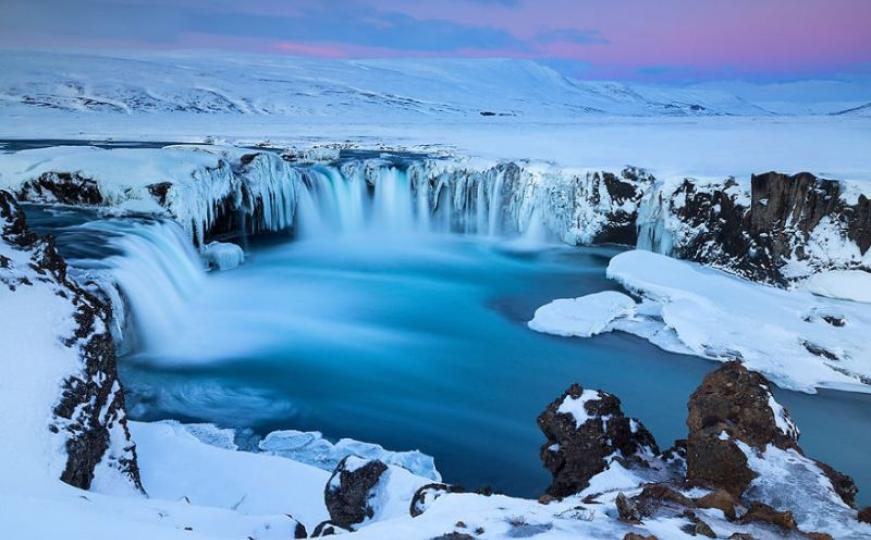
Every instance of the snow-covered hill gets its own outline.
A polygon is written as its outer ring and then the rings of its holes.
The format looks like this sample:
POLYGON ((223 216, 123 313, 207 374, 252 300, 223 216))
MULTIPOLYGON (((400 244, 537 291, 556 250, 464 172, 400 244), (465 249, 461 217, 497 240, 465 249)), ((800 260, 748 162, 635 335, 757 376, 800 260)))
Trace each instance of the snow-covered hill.
MULTIPOLYGON (((37 108, 115 113, 174 112, 280 115, 290 117, 413 118, 434 117, 458 119, 485 116, 515 116, 530 119, 585 117, 591 115, 647 116, 770 115, 769 109, 745 98, 742 94, 769 101, 771 95, 752 85, 725 86, 705 85, 684 88, 631 85, 612 82, 572 80, 534 61, 495 59, 312 60, 282 56, 205 55, 196 53, 102 56, 44 52, 5 51, 0 59, 0 110, 37 108)), ((861 99, 838 101, 819 110, 806 104, 816 98, 805 84, 795 107, 778 104, 776 113, 834 112, 863 104, 861 99)), ((850 93, 838 92, 840 82, 808 87, 823 96, 853 97, 850 93)))

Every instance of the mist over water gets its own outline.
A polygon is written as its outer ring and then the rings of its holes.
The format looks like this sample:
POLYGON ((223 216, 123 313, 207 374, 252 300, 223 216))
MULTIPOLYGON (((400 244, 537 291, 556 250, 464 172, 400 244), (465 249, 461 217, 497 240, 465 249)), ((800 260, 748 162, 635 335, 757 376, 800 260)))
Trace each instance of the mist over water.
MULTIPOLYGON (((352 171, 314 167, 298 195, 293 232, 266 242, 252 238, 246 264, 229 272, 207 273, 186 235, 172 221, 45 218, 64 225, 58 236, 60 249, 74 250, 73 265, 94 278, 116 282, 129 312, 122 339, 129 349, 120 365, 132 417, 147 420, 170 418, 252 429, 262 435, 277 429, 319 430, 332 439, 347 437, 378 443, 392 450, 418 449, 433 456, 445 480, 470 486, 488 485, 512 495, 538 496, 549 482, 537 455, 543 440, 535 417, 573 382, 619 395, 626 413, 640 418, 664 448, 685 435, 686 400, 715 363, 665 352, 636 337, 618 333, 587 339, 564 339, 532 332, 525 327, 535 309, 555 298, 572 297, 619 287, 605 278, 605 267, 620 248, 575 248, 552 242, 535 208, 523 232, 504 231, 495 183, 477 185, 460 221, 446 200, 424 201, 404 168, 389 168, 374 187, 352 171), (470 230, 468 235, 448 233, 458 221, 470 230)), ((802 429, 805 451, 852 475, 867 493, 871 479, 858 450, 871 445, 870 397, 827 392, 817 396, 778 392, 802 429), (844 431, 856 438, 847 448, 830 444, 844 431)))

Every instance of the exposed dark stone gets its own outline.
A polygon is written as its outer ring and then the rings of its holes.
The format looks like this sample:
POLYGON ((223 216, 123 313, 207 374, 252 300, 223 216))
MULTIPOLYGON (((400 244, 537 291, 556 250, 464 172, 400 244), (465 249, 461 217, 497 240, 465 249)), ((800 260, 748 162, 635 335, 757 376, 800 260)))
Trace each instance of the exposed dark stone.
POLYGON ((638 168, 626 167, 619 176, 609 172, 594 173, 581 180, 590 184, 586 187, 587 203, 597 207, 602 203, 600 195, 603 187, 611 201, 611 210, 607 212, 605 224, 600 232, 593 238, 594 243, 612 243, 635 246, 638 238, 637 225, 637 206, 646 192, 655 180, 649 173, 638 168), (632 207, 631 211, 623 210, 632 207))
POLYGON ((817 460, 813 460, 816 464, 828 478, 831 482, 836 492, 846 504, 852 507, 855 503, 855 498, 858 492, 858 488, 851 477, 836 470, 827 464, 817 460))
POLYGON ((357 463, 364 460, 355 456, 348 456, 339 462, 328 482, 324 493, 326 506, 332 523, 347 529, 374 516, 374 510, 369 503, 374 496, 374 489, 378 484, 382 474, 387 470, 387 466, 379 460, 369 460, 363 464, 357 463))
POLYGON ((308 537, 307 531, 305 527, 302 523, 297 521, 294 530, 294 539, 304 539, 308 537))
POLYGON ((871 524, 871 505, 858 512, 857 518, 860 522, 867 523, 871 524))
POLYGON ((615 504, 618 512, 618 516, 620 520, 627 523, 636 524, 641 523, 642 516, 641 512, 632 499, 627 498, 622 492, 617 495, 615 500, 615 504))
POLYGON ((693 511, 686 511, 683 515, 691 522, 681 528, 682 530, 688 534, 695 536, 701 535, 711 538, 716 538, 716 535, 709 525, 695 514, 693 511))
POLYGON ((25 182, 16 194, 22 200, 37 202, 55 203, 77 205, 99 205, 103 203, 103 197, 96 182, 92 179, 75 172, 56 172, 52 171, 43 173, 36 179, 25 182))
POLYGON ((311 538, 315 538, 336 535, 337 533, 350 532, 349 530, 338 525, 330 521, 325 521, 318 524, 312 532, 311 538))
POLYGON ((765 523, 778 526, 786 530, 794 530, 797 526, 793 514, 788 511, 778 511, 766 504, 759 502, 753 502, 750 506, 745 514, 738 518, 738 522, 744 524, 755 522, 765 523))
POLYGON ((450 532, 437 537, 433 537, 432 540, 474 540, 474 537, 466 533, 454 532, 450 532))
POLYGON ((696 505, 700 508, 712 508, 721 510, 728 520, 733 520, 736 518, 736 507, 740 502, 729 492, 723 489, 718 489, 695 500, 696 505))
POLYGON ((409 511, 412 517, 416 517, 424 513, 431 503, 444 494, 449 493, 464 493, 465 491, 463 487, 440 483, 431 483, 420 487, 415 493, 412 498, 409 511))
POLYGON ((589 418, 579 427, 573 414, 558 411, 565 400, 578 400, 584 393, 584 389, 575 383, 559 398, 552 402, 538 418, 538 425, 548 440, 541 448, 540 455, 545 467, 553 474, 553 482, 546 492, 555 497, 564 497, 583 490, 594 475, 605 470, 608 464, 607 458, 615 453, 626 467, 642 467, 648 465, 643 456, 659 454, 658 448, 652 434, 637 420, 624 416, 618 397, 597 390, 596 397, 588 399, 583 406, 589 418))
MULTIPOLYGON (((1 241, 30 254, 29 270, 42 283, 53 288, 58 295, 69 300, 75 311, 73 316, 76 324, 73 334, 64 338, 64 345, 81 350, 81 372, 71 374, 63 381, 59 398, 53 410, 54 417, 47 430, 64 436, 67 459, 60 480, 83 489, 90 488, 96 465, 102 461, 127 476, 133 485, 141 490, 135 447, 131 440, 127 426, 123 390, 118 379, 114 345, 107 331, 111 317, 110 306, 68 279, 66 263, 58 253, 51 237, 40 238, 28 230, 24 214, 9 193, 0 191, 0 223, 2 227, 1 241), (124 440, 114 442, 124 447, 117 453, 108 453, 113 431, 124 440)), ((32 286, 33 282, 25 277, 6 284, 13 290, 15 286, 32 286)))
POLYGON ((686 509, 696 508, 694 501, 664 484, 649 484, 644 486, 641 493, 632 498, 632 502, 643 517, 648 517, 654 515, 660 508, 666 508, 683 511, 686 509))
POLYGON ((804 537, 813 540, 835 540, 831 535, 827 533, 817 532, 803 532, 804 537))
POLYGON ((151 184, 147 186, 149 192, 161 206, 165 207, 168 201, 167 198, 170 190, 173 184, 170 182, 161 182, 159 183, 151 184))
POLYGON ((655 535, 643 535, 633 532, 624 534, 623 540, 659 540, 655 535))
POLYGON ((767 380, 759 373, 748 371, 740 362, 733 361, 727 363, 707 376, 689 400, 687 424, 689 431, 687 442, 687 481, 714 489, 722 488, 738 498, 756 475, 748 468, 746 457, 734 440, 740 440, 760 450, 764 449, 767 444, 773 444, 780 448, 797 448, 797 433, 791 430, 787 435, 778 429, 769 401, 771 395, 767 380))
POLYGON ((841 198, 840 182, 818 178, 806 172, 791 176, 772 172, 752 176, 750 206, 746 206, 743 191, 733 179, 713 188, 700 189, 695 181, 687 180, 669 196, 671 201, 679 200, 680 204, 669 203, 670 211, 693 233, 673 247, 675 256, 730 270, 749 279, 784 286, 788 281, 782 270, 788 258, 808 259, 806 245, 814 228, 827 218, 850 240, 856 243, 861 253, 865 254, 871 245, 871 202, 862 194, 852 206, 841 198))
POLYGON ((729 540, 757 540, 752 535, 747 533, 736 532, 729 536, 729 540))

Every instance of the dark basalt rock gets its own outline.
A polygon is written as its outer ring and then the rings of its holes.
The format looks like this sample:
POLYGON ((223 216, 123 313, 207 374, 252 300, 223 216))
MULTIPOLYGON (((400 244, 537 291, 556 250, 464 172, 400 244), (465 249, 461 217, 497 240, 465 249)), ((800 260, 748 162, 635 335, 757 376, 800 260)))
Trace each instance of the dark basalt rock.
POLYGON ((638 217, 637 207, 644 195, 655 182, 655 178, 642 169, 627 166, 619 176, 609 172, 595 173, 583 180, 590 183, 587 189, 588 197, 587 204, 598 207, 601 203, 601 193, 604 189, 611 201, 612 209, 606 216, 606 223, 594 239, 595 244, 612 243, 635 246, 638 239, 637 221, 638 217), (623 210, 624 208, 634 208, 630 211, 623 210))
POLYGON ((636 533, 631 532, 624 535, 623 540, 659 540, 655 535, 648 535, 646 536, 636 533))
POLYGON ((688 404, 687 479, 690 483, 713 488, 721 488, 739 498, 756 475, 748 468, 746 456, 734 441, 740 440, 762 451, 769 444, 784 448, 797 448, 797 433, 785 434, 778 429, 769 401, 771 395, 767 380, 760 374, 749 371, 737 361, 727 363, 706 377, 699 388, 691 396, 688 404))
POLYGON ((618 518, 625 523, 636 524, 641 523, 642 514, 641 512, 633 500, 628 498, 621 492, 616 496, 615 503, 618 513, 618 518))
POLYGON ((111 311, 109 306, 67 278, 66 263, 56 250, 51 236, 43 239, 28 230, 24 216, 11 194, 0 190, 0 223, 2 227, 1 241, 30 254, 29 273, 35 278, 14 278, 14 283, 2 280, 12 291, 18 286, 35 286, 34 281, 51 288, 59 295, 67 299, 75 309, 74 316, 76 327, 72 335, 65 337, 63 342, 68 347, 80 349, 81 367, 79 372, 70 374, 63 382, 59 399, 53 410, 54 417, 48 427, 51 432, 64 435, 67 458, 60 480, 79 488, 88 489, 93 479, 96 465, 102 461, 124 474, 136 488, 142 490, 134 445, 127 428, 123 389, 118 378, 114 345, 108 332, 111 311), (112 437, 122 438, 115 441, 115 447, 122 447, 118 453, 109 453, 112 437))
POLYGON ((350 532, 350 530, 340 526, 330 521, 325 521, 318 524, 312 532, 311 538, 316 538, 335 535, 341 533, 350 532))
POLYGON ((443 495, 449 493, 466 493, 465 489, 461 487, 442 483, 431 483, 420 487, 415 493, 412 498, 409 511, 412 517, 416 517, 424 513, 431 503, 443 495))
POLYGON ((93 179, 83 176, 77 172, 56 172, 52 171, 41 174, 37 179, 25 182, 16 194, 19 199, 35 202, 55 203, 75 205, 102 205, 104 200, 97 184, 93 179))
POLYGON ((857 519, 861 522, 871 524, 871 505, 858 512, 857 519))
POLYGON ((681 528, 683 531, 693 536, 699 536, 699 535, 711 538, 716 538, 717 536, 708 524, 691 511, 686 511, 683 515, 691 522, 681 528))
POLYGON ((696 508, 694 501, 664 484, 648 484, 643 488, 641 493, 632 498, 633 503, 643 517, 648 517, 654 515, 659 509, 681 510, 696 508))
POLYGON ((700 188, 695 181, 687 179, 671 194, 670 211, 692 232, 675 245, 673 255, 731 271, 752 280, 783 286, 789 281, 782 271, 787 259, 794 257, 801 260, 810 258, 805 248, 813 230, 826 218, 834 223, 835 229, 855 243, 863 255, 871 246, 871 202, 862 194, 852 206, 841 199, 841 184, 836 181, 818 178, 808 172, 790 176, 772 172, 752 176, 749 207, 742 191, 732 178, 713 188, 700 188))
POLYGON ((380 480, 383 473, 387 471, 387 466, 379 460, 370 460, 361 465, 358 461, 366 461, 354 456, 348 456, 339 462, 328 482, 324 492, 326 506, 331 518, 331 522, 348 530, 354 525, 374 516, 374 510, 370 504, 371 500, 375 495, 374 490, 380 480))
POLYGON ((597 391, 597 397, 586 401, 584 407, 589 419, 579 426, 572 414, 558 411, 565 400, 581 399, 584 389, 575 383, 559 398, 552 402, 538 418, 538 424, 548 441, 541 447, 540 456, 545 466, 553 474, 553 481, 546 493, 556 497, 563 497, 579 492, 588 486, 590 478, 606 469, 608 465, 607 458, 615 453, 626 468, 647 466, 646 456, 658 455, 659 451, 652 434, 637 420, 624 416, 617 397, 601 391, 597 391))
POLYGON ((712 508, 721 510, 728 520, 733 520, 736 518, 736 508, 740 502, 729 492, 723 489, 718 489, 695 500, 696 506, 700 508, 712 508))
POLYGON ((766 504, 759 502, 753 502, 745 513, 738 520, 738 522, 744 524, 755 522, 765 523, 778 526, 786 530, 794 530, 797 526, 793 514, 788 511, 778 511, 766 504))

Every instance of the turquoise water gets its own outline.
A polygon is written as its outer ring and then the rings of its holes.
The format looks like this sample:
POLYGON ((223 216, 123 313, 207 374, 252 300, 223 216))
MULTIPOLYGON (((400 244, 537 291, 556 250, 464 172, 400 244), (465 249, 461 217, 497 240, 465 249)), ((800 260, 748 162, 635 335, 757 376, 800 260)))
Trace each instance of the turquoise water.
MULTIPOLYGON (((633 336, 617 333, 584 340, 558 338, 529 331, 525 324, 537 307, 557 297, 576 296, 617 287, 603 276, 609 259, 620 249, 548 247, 526 250, 515 245, 457 236, 424 235, 415 237, 349 237, 254 247, 246 264, 238 269, 204 277, 169 331, 145 341, 144 350, 123 360, 122 371, 134 417, 145 419, 177 418, 251 429, 261 434, 278 429, 319 430, 329 438, 349 437, 379 443, 392 450, 418 449, 435 457, 437 467, 447 481, 472 487, 486 485, 513 495, 538 496, 550 482, 537 456, 543 438, 536 426, 536 416, 573 381, 619 395, 626 413, 641 418, 664 448, 685 434, 686 400, 714 364, 698 358, 666 353, 633 336)), ((857 477, 860 485, 871 485, 861 452, 871 444, 871 408, 868 396, 831 393, 809 396, 780 391, 778 397, 791 409, 803 431, 804 450, 857 477)))

